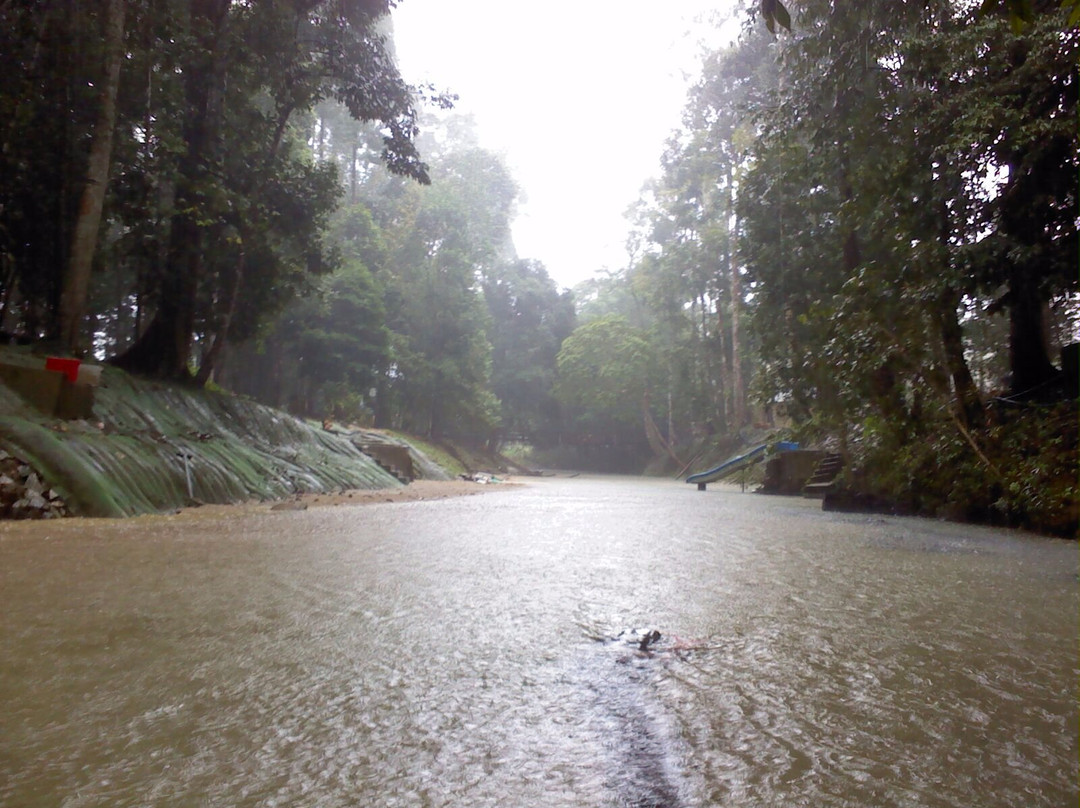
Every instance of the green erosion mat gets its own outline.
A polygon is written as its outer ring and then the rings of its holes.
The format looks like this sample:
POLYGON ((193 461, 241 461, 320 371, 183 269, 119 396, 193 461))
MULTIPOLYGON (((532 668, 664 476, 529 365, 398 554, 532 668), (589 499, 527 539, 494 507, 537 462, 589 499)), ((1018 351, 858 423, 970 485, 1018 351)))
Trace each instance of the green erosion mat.
POLYGON ((105 368, 94 394, 92 418, 68 421, 49 417, 0 384, 0 447, 33 467, 44 481, 63 497, 72 515, 117 517, 168 510, 195 502, 228 503, 255 499, 281 499, 294 493, 331 491, 347 488, 396 488, 402 484, 360 451, 347 436, 337 435, 271 408, 230 395, 135 379, 114 368, 105 368))

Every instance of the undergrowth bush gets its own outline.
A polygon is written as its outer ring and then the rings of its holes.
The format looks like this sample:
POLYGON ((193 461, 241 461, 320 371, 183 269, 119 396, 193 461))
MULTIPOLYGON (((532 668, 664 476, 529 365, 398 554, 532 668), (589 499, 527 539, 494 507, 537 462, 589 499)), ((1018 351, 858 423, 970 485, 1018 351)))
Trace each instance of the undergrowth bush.
POLYGON ((1001 406, 988 410, 986 428, 966 433, 946 414, 919 422, 918 427, 892 424, 871 420, 865 423, 854 452, 857 471, 848 477, 848 483, 863 496, 888 503, 898 512, 962 519, 999 525, 1026 528, 1058 536, 1078 537, 1078 509, 1077 445, 1078 427, 1076 402, 1065 402, 1055 405, 1001 406))

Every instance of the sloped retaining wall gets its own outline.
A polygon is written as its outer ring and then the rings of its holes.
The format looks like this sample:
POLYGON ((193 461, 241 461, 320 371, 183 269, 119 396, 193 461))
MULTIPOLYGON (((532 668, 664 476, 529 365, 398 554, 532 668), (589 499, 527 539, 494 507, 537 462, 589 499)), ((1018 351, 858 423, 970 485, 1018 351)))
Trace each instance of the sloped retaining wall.
POLYGON ((299 492, 326 492, 348 488, 390 488, 402 485, 348 439, 243 398, 135 379, 118 370, 107 367, 97 388, 91 418, 65 421, 48 417, 0 384, 0 448, 30 465, 43 480, 61 495, 71 514, 116 517, 168 510, 198 501, 212 504, 262 499, 280 499, 299 492))
MULTIPOLYGON (((373 450, 377 447, 396 447, 388 452, 402 451, 408 454, 409 476, 415 479, 438 480, 449 480, 454 477, 416 446, 401 439, 394 434, 383 431, 362 428, 352 430, 345 433, 355 446, 362 449, 366 447, 373 450)), ((405 465, 399 466, 404 469, 405 465)))

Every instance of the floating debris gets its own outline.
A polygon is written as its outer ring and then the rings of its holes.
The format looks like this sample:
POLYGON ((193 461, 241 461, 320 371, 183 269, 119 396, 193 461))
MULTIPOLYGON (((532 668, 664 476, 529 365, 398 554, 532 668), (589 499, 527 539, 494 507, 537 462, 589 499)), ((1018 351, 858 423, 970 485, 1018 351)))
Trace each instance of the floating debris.
POLYGON ((458 475, 460 480, 471 482, 481 484, 497 484, 503 482, 502 480, 493 474, 485 472, 477 472, 458 475))
POLYGON ((662 636, 658 630, 653 630, 643 635, 639 643, 638 650, 644 652, 648 651, 650 645, 660 640, 662 636))

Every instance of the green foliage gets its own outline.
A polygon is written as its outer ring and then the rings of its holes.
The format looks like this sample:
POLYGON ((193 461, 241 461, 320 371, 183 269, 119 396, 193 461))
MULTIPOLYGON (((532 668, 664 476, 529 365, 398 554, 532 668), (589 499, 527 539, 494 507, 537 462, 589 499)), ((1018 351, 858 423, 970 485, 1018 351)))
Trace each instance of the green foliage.
POLYGON ((299 414, 363 423, 372 419, 370 393, 390 361, 390 335, 386 325, 385 288, 375 275, 385 268, 385 247, 367 209, 362 206, 353 206, 340 211, 327 238, 333 245, 339 269, 310 285, 304 295, 293 299, 274 320, 262 327, 257 341, 232 349, 223 378, 230 387, 279 406, 288 406, 299 414))
MULTIPOLYGON (((245 340, 333 262, 321 235, 341 190, 333 165, 312 158, 305 127, 310 111, 326 98, 338 98, 354 122, 368 123, 390 170, 426 183, 429 174, 414 145, 418 132, 413 92, 397 72, 386 37, 389 3, 230 3, 219 0, 184 0, 154 5, 128 4, 111 176, 86 327, 100 354, 118 355, 126 366, 153 375, 183 377, 193 358, 207 377, 226 339, 245 340)), ((101 32, 106 2, 92 2, 69 12, 52 4, 6 4, 1 10, 0 112, 6 120, 0 157, 0 301, 7 327, 30 340, 54 335, 57 327, 60 270, 66 266, 72 226, 85 179, 87 156, 105 61, 101 32)))
POLYGON ((603 425, 613 422, 624 425, 638 423, 650 384, 654 359, 651 347, 644 334, 633 328, 625 318, 618 315, 610 315, 579 326, 564 342, 557 358, 558 377, 554 393, 565 406, 574 410, 577 418, 584 424, 603 425))
POLYGON ((386 366, 389 343, 381 290, 366 267, 360 263, 347 266, 327 280, 320 295, 299 303, 294 322, 298 328, 295 338, 299 378, 309 389, 325 388, 323 410, 330 412, 337 410, 343 418, 345 408, 358 414, 367 391, 375 384, 378 370, 386 366))
MULTIPOLYGON (((1007 13, 1013 32, 1017 34, 1023 33, 1027 28, 1037 22, 1039 13, 1046 14, 1049 3, 1040 4, 1041 7, 1037 13, 1033 0, 983 0, 980 9, 981 14, 992 14, 1002 9, 1007 13)), ((1080 24, 1080 0, 1061 0, 1059 8, 1068 10, 1067 25, 1074 27, 1080 24)))
MULTIPOLYGON (((443 136, 421 138, 416 105, 422 101, 447 110, 451 97, 405 84, 394 63, 387 16, 393 2, 232 3, 219 0, 182 0, 155 5, 128 4, 108 197, 85 326, 98 354, 140 374, 208 382, 218 369, 217 382, 307 415, 386 423, 426 434, 492 438, 501 430, 557 433, 559 414, 551 394, 556 352, 573 325, 572 305, 538 266, 517 262, 509 231, 518 189, 501 159, 481 148, 463 120, 446 118, 443 136), (420 141, 432 164, 420 158, 420 141)), ((101 43, 107 2, 97 0, 66 12, 53 4, 7 4, 0 8, 0 112, 6 121, 0 158, 0 301, 5 327, 32 340, 56 333, 60 278, 83 178, 106 57, 101 43)))
MULTIPOLYGON (((708 56, 685 109, 683 127, 669 142, 661 179, 646 189, 633 217, 637 229, 628 270, 581 289, 583 322, 618 314, 637 328, 660 369, 651 390, 670 394, 667 434, 698 434, 703 425, 725 437, 777 414, 789 417, 801 433, 832 442, 853 458, 857 486, 914 512, 957 513, 1057 529, 1075 478, 1075 450, 1026 453, 1048 411, 998 416, 992 403, 1007 369, 1010 400, 1076 396, 1062 387, 1045 334, 1047 308, 1068 320, 1077 312, 1077 59, 1079 34, 1054 3, 1036 6, 1022 29, 1014 29, 1006 16, 956 4, 840 3, 814 0, 800 4, 793 23, 780 2, 760 4, 768 30, 791 29, 776 39, 752 28, 734 48, 708 56), (741 381, 753 392, 761 409, 752 416, 739 414, 741 381)), ((1062 341, 1075 340, 1075 328, 1057 330, 1062 341)))
POLYGON ((893 425, 879 419, 868 419, 854 448, 860 471, 850 483, 858 490, 905 512, 974 520, 1007 526, 1028 528, 1077 539, 1080 526, 1080 494, 1075 473, 1062 473, 1077 466, 1077 411, 1075 403, 1066 403, 1049 408, 1023 407, 1001 407, 992 414, 990 427, 980 437, 975 447, 943 411, 926 418, 915 435, 899 436, 893 425))
POLYGON ((1062 36, 1049 18, 1018 39, 998 20, 971 21, 942 7, 931 18, 870 4, 843 16, 827 4, 807 4, 802 10, 804 27, 781 51, 785 71, 794 78, 772 106, 762 109, 763 128, 755 144, 756 161, 738 201, 747 229, 744 250, 755 294, 757 332, 779 396, 788 393, 805 417, 813 406, 848 420, 865 400, 886 408, 892 395, 880 386, 885 374, 893 376, 891 387, 908 383, 946 393, 948 377, 966 418, 976 418, 959 343, 961 303, 1007 284, 1003 305, 1012 319, 1013 390, 1037 388, 1056 373, 1041 350, 1039 302, 1076 290, 1075 218, 1068 212, 1076 195, 1075 83, 1067 79, 1076 58, 1076 36, 1062 36), (995 167, 1008 171, 1002 185, 992 188, 995 167), (872 38, 868 32, 882 28, 889 35, 872 38), (969 56, 986 47, 981 60, 969 56))
MULTIPOLYGON (((482 200, 476 200, 466 193, 468 184, 455 182, 453 177, 438 173, 431 189, 412 189, 398 200, 393 217, 396 227, 388 240, 393 271, 394 301, 389 310, 389 324, 399 337, 394 343, 393 372, 385 377, 383 395, 394 399, 394 418, 388 425, 431 436, 481 430, 491 423, 488 414, 479 414, 491 404, 485 397, 490 377, 490 344, 486 337, 487 315, 478 285, 477 269, 498 253, 490 238, 483 238, 485 219, 475 221, 470 204, 487 214, 482 200), (479 423, 473 421, 473 415, 480 415, 479 423)), ((498 237, 499 226, 487 235, 498 237)))
MULTIPOLYGON (((431 186, 418 186, 370 166, 345 178, 356 200, 337 211, 325 236, 339 268, 307 296, 291 305, 273 325, 262 332, 260 345, 232 352, 226 374, 229 385, 315 417, 348 417, 429 436, 446 436, 484 443, 511 431, 556 441, 560 415, 551 393, 557 351, 573 325, 573 305, 569 294, 560 293, 539 263, 514 260, 508 231, 518 190, 499 158, 479 148, 469 130, 453 119, 440 124, 441 141, 431 137, 431 186)), ((355 167, 341 161, 357 159, 357 132, 325 105, 318 126, 320 147, 333 152, 333 143, 353 144, 334 158, 346 175, 355 167)))
POLYGON ((490 323, 488 333, 492 348, 492 391, 501 403, 500 421, 505 434, 523 436, 541 444, 557 441, 560 425, 560 411, 553 393, 557 355, 564 341, 574 329, 575 314, 572 296, 569 292, 560 292, 542 265, 534 261, 518 260, 498 265, 484 277, 482 286, 490 323))
POLYGON ((791 19, 790 14, 787 9, 780 0, 761 0, 760 7, 762 16, 770 33, 775 33, 777 25, 785 29, 790 31, 791 27, 791 19))
MULTIPOLYGON (((1034 0, 983 0, 979 13, 986 15, 1004 10, 1007 15, 1013 32, 1019 34, 1024 32, 1028 26, 1035 24, 1038 19, 1034 0)), ((790 13, 780 0, 760 0, 760 13, 770 33, 775 33, 778 25, 790 32, 792 26, 790 13)), ((1068 10, 1067 26, 1080 26, 1080 0, 1061 0, 1060 8, 1068 10)), ((1046 7, 1050 4, 1044 3, 1039 13, 1046 13, 1046 7)))
POLYGON ((693 87, 683 116, 684 129, 671 137, 662 158, 663 176, 648 185, 630 215, 635 230, 630 240, 630 264, 610 277, 594 279, 575 289, 583 322, 612 315, 624 316, 650 345, 654 367, 646 427, 652 451, 671 459, 670 445, 685 445, 707 434, 736 434, 751 423, 746 385, 756 363, 756 336, 748 329, 748 297, 754 293, 746 284, 746 274, 736 250, 743 224, 735 207, 736 191, 744 182, 753 135, 749 107, 775 79, 768 37, 756 31, 739 47, 708 55, 700 79, 693 87))

